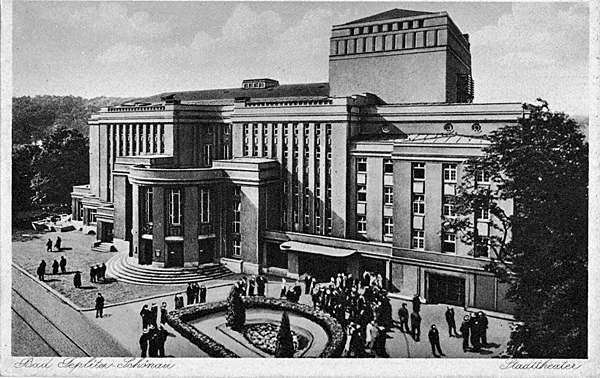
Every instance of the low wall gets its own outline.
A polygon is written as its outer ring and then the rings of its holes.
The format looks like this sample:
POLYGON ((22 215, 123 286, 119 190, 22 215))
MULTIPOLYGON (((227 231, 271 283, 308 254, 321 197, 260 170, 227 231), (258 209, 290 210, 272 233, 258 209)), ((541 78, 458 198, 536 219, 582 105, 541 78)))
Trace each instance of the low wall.
MULTIPOLYGON (((323 312, 302 304, 294 303, 283 299, 267 297, 244 297, 245 308, 262 308, 293 312, 313 321, 324 329, 329 338, 325 348, 319 357, 324 358, 335 358, 341 356, 346 340, 346 336, 341 326, 334 318, 323 312)), ((188 323, 205 316, 220 312, 226 313, 227 307, 227 300, 191 306, 169 312, 167 316, 167 321, 169 325, 211 357, 239 357, 233 352, 198 330, 188 323)))

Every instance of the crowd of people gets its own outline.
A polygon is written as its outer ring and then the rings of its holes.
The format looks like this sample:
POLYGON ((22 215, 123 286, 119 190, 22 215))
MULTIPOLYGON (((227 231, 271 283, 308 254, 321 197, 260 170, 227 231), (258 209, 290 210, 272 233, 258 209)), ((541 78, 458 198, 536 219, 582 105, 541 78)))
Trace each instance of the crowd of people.
POLYGON ((160 309, 159 309, 156 303, 152 303, 150 309, 147 304, 144 304, 140 313, 142 320, 142 333, 140 337, 139 342, 141 353, 141 357, 165 357, 165 344, 168 336, 173 336, 164 327, 166 320, 168 311, 166 302, 162 302, 160 309))
POLYGON ((91 266, 89 276, 90 274, 90 282, 95 283, 99 283, 100 281, 105 282, 106 282, 106 278, 105 276, 107 267, 106 267, 105 263, 103 263, 100 265, 91 266))
MULTIPOLYGON (((206 303, 206 296, 207 290, 205 285, 200 285, 195 282, 193 283, 188 283, 186 290, 187 304, 190 305, 198 303, 206 303)), ((175 308, 178 309, 184 307, 183 300, 183 296, 180 294, 176 294, 175 299, 175 308)))
MULTIPOLYGON (((51 266, 53 275, 64 274, 68 274, 66 269, 67 265, 67 261, 65 257, 61 256, 60 262, 56 260, 54 260, 51 266), (60 267, 60 273, 58 272, 60 267)), ((47 274, 46 271, 47 263, 43 259, 37 268, 36 273, 39 280, 44 281, 47 274)))

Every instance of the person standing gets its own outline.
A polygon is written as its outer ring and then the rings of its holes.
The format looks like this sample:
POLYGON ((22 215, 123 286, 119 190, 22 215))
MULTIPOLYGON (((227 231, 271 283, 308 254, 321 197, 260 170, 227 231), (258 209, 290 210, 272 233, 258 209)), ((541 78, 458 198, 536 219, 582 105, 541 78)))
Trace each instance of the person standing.
POLYGON ((378 331, 375 321, 370 321, 366 326, 366 347, 372 351, 373 351, 374 347, 374 344, 377 337, 378 331))
POLYGON ((57 276, 59 268, 59 264, 57 260, 54 260, 53 264, 52 265, 52 274, 57 276))
MULTIPOLYGON (((165 323, 167 318, 167 312, 168 314, 167 308, 167 304, 166 302, 162 302, 160 312, 160 321, 161 325, 165 323)), ((162 326, 161 327, 162 329, 162 326)))
POLYGON ((433 355, 436 357, 445 356, 445 355, 442 351, 440 345, 439 335, 439 331, 437 329, 435 324, 433 325, 432 325, 428 335, 429 341, 431 345, 433 355), (436 353, 436 349, 439 354, 438 356, 436 353))
POLYGON ((311 273, 307 273, 304 278, 305 288, 305 294, 310 294, 311 292, 311 288, 312 278, 310 274, 311 273))
POLYGON ((188 283, 188 285, 186 291, 187 301, 187 305, 191 305, 193 302, 193 290, 192 283, 188 283))
POLYGON ((97 282, 96 279, 97 271, 94 265, 90 269, 90 282, 94 283, 97 282))
POLYGON ((420 331, 421 317, 418 312, 414 312, 410 315, 411 323, 411 333, 415 341, 419 342, 420 340, 420 331))
POLYGON ((101 293, 98 293, 96 300, 96 306, 95 304, 96 314, 96 318, 100 317, 101 319, 103 316, 103 312, 105 300, 101 293))
POLYGON ((201 285, 200 290, 200 303, 206 303, 206 301, 207 289, 205 285, 201 285))
POLYGON ((192 303, 199 303, 199 287, 198 283, 194 282, 192 285, 193 291, 193 296, 192 303))
POLYGON ((481 325, 480 320, 476 312, 471 315, 470 322, 470 340, 473 347, 473 349, 478 350, 480 349, 480 327, 481 325))
POLYGON ((286 282, 285 278, 282 278, 281 289, 280 294, 280 298, 286 298, 286 290, 287 292, 286 286, 286 282))
POLYGON ((81 278, 81 274, 78 270, 74 275, 73 279, 74 287, 77 288, 81 288, 82 283, 81 278))
POLYGON ((158 308, 156 304, 157 303, 152 303, 150 310, 149 323, 154 326, 154 327, 155 332, 157 328, 158 312, 158 308))
POLYGON ((477 314, 479 315, 480 323, 480 342, 483 346, 487 346, 487 336, 488 320, 485 314, 481 311, 477 314))
POLYGON ((420 296, 417 294, 415 294, 412 300, 413 308, 413 312, 418 313, 420 312, 421 304, 420 296))
POLYGON ((149 357, 157 357, 158 355, 158 336, 157 329, 152 323, 149 327, 149 357))
POLYGON ((158 357, 165 357, 165 346, 166 340, 169 335, 168 330, 167 332, 161 324, 157 332, 157 337, 156 339, 157 343, 157 347, 158 357))
POLYGON ((52 252, 52 247, 53 243, 51 239, 48 239, 47 244, 46 242, 47 252, 52 252))
POLYGON ((148 347, 149 343, 149 330, 148 328, 144 328, 141 336, 139 340, 139 343, 141 351, 141 357, 144 358, 147 356, 148 347))
POLYGON ((38 267, 36 272, 39 280, 44 281, 45 271, 45 263, 42 259, 42 261, 38 267))
POLYGON ((410 333, 409 326, 408 327, 409 314, 408 310, 406 306, 406 303, 403 303, 401 308, 398 310, 398 314, 400 325, 400 331, 404 333, 410 333))
POLYGON ((65 257, 63 256, 61 256, 60 264, 61 272, 64 274, 66 274, 66 269, 67 261, 65 257))
POLYGON ((250 277, 248 284, 249 288, 248 289, 248 296, 254 296, 255 291, 256 281, 255 277, 254 275, 250 277))
POLYGON ((257 292, 258 296, 265 296, 265 288, 266 280, 264 276, 260 274, 259 275, 256 280, 257 288, 257 292))
POLYGON ((143 329, 147 329, 149 324, 150 324, 150 318, 151 314, 147 304, 144 304, 142 310, 140 311, 140 315, 142 319, 142 327, 143 329))
POLYGON ((463 352, 467 352, 469 348, 469 336, 470 332, 469 321, 470 319, 468 315, 465 315, 462 323, 459 330, 460 330, 463 341, 463 352))
POLYGON ((55 246, 53 246, 57 249, 56 250, 60 252, 61 251, 61 247, 62 241, 60 237, 57 237, 55 244, 55 246))
POLYGON ((101 263, 103 264, 98 268, 97 268, 99 271, 99 275, 104 283, 106 280, 106 271, 107 267, 106 267, 105 263, 101 263))
POLYGON ((174 298, 174 306, 176 310, 182 308, 183 306, 183 299, 181 295, 182 294, 177 293, 174 298))
POLYGON ((448 327, 449 337, 453 337, 453 334, 458 337, 459 335, 457 334, 455 320, 455 313, 453 308, 449 306, 448 307, 445 313, 446 323, 447 321, 448 327))

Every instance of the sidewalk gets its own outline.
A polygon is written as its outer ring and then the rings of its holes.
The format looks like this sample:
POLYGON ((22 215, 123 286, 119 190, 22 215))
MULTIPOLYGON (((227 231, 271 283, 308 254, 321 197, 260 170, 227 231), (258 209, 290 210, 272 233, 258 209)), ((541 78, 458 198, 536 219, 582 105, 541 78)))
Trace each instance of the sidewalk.
POLYGON ((17 317, 12 323, 18 326, 13 328, 12 339, 14 353, 27 355, 38 350, 47 352, 51 351, 51 355, 74 356, 116 357, 126 357, 132 355, 114 338, 66 303, 37 282, 35 278, 14 267, 12 267, 12 281, 13 298, 12 303, 13 317, 16 313, 17 317))

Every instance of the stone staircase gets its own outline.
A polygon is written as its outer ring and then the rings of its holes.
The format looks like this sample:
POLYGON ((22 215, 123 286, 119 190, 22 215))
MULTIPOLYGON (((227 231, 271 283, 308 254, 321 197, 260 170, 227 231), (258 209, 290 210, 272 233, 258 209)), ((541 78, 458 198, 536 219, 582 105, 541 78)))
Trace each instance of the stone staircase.
POLYGON ((113 252, 117 252, 117 250, 115 246, 111 243, 103 242, 95 242, 92 247, 92 251, 97 252, 104 253, 113 252))
POLYGON ((120 253, 112 258, 107 262, 107 276, 115 278, 121 282, 143 285, 185 285, 190 282, 201 282, 210 280, 223 278, 235 274, 222 265, 216 264, 207 264, 197 268, 165 268, 155 267, 151 265, 141 265, 137 264, 137 259, 133 257, 129 257, 127 252, 120 253))

